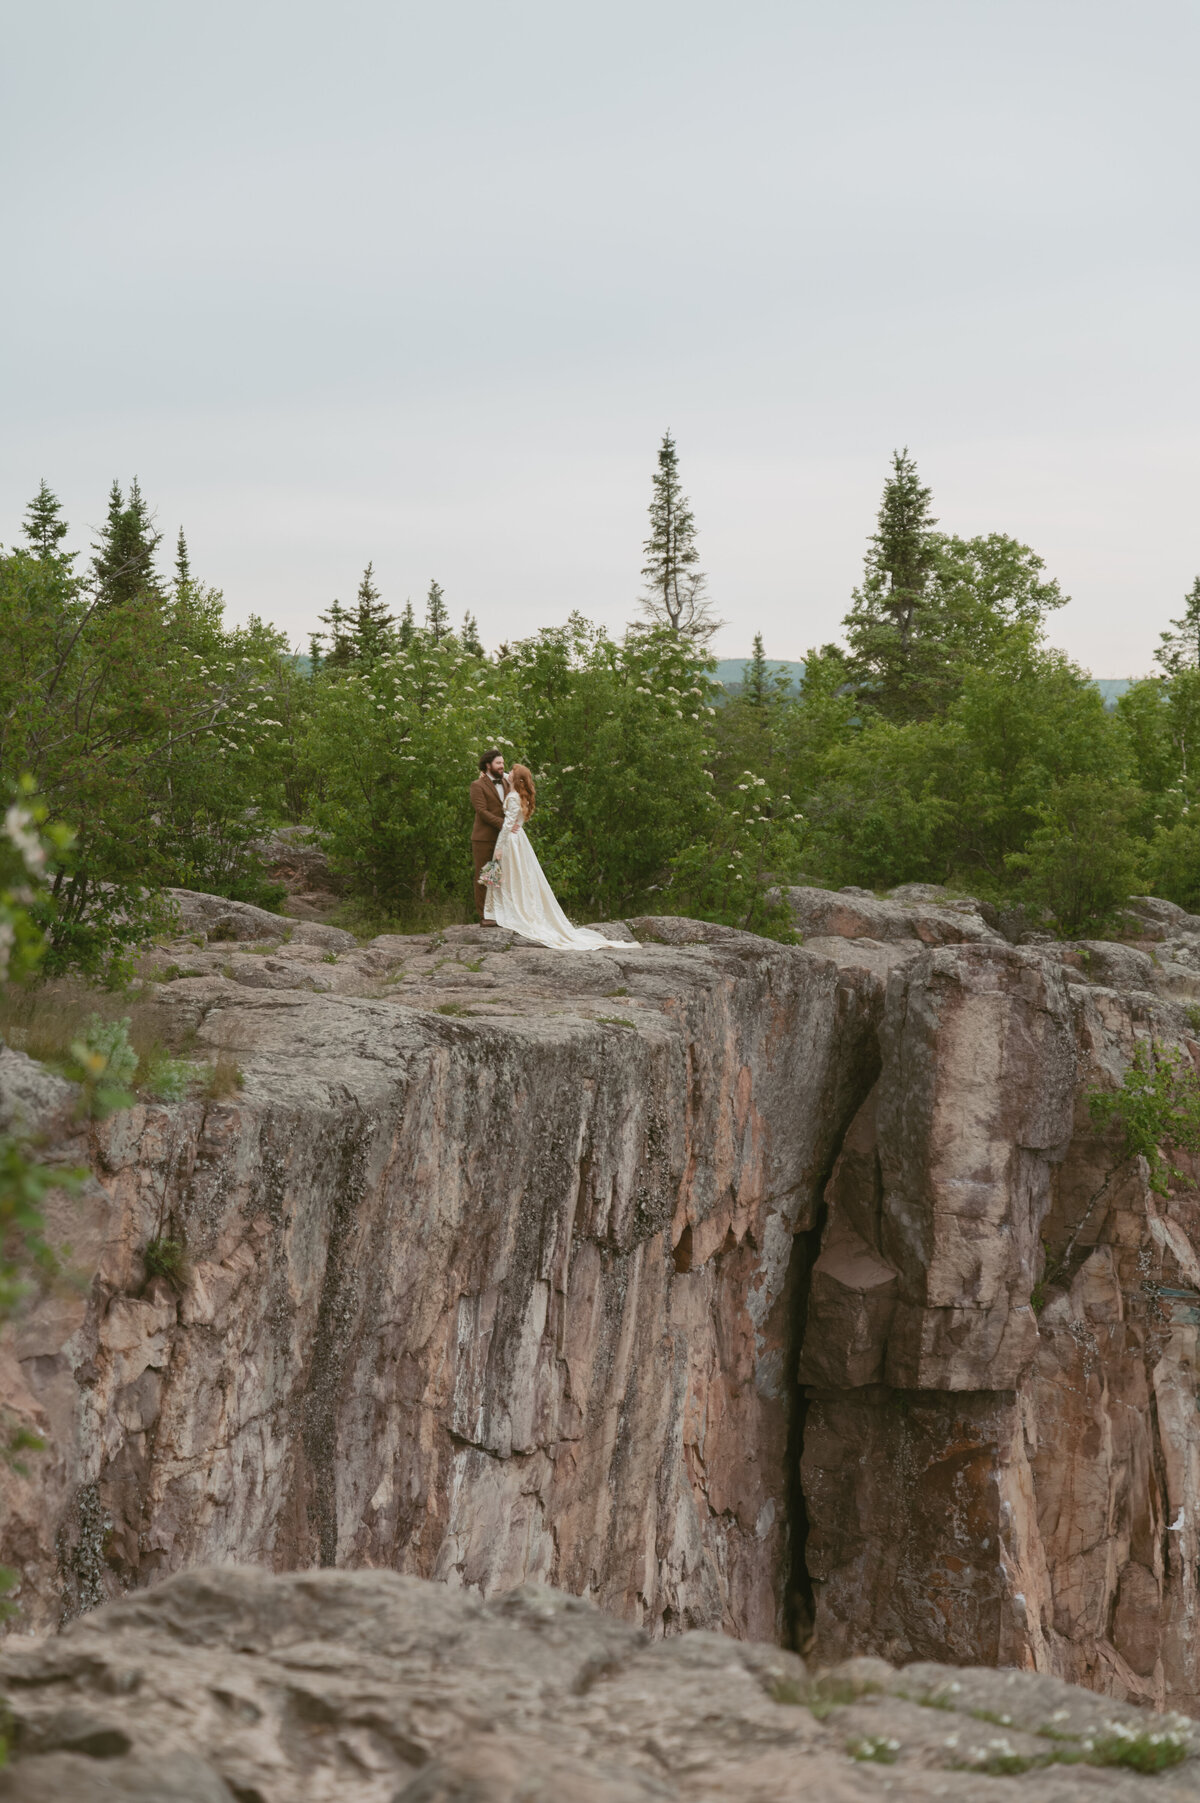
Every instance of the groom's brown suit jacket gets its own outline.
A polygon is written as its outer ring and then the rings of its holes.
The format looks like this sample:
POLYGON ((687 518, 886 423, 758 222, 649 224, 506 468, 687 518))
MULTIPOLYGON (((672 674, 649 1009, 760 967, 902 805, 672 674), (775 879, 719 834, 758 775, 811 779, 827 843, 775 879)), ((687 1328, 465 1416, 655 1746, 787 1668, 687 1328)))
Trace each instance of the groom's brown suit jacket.
POLYGON ((504 821, 503 805, 491 778, 480 775, 470 786, 470 799, 475 812, 475 819, 472 834, 472 845, 487 843, 490 856, 504 821))
POLYGON ((471 785, 469 793, 475 816, 471 840, 475 877, 475 900, 477 912, 482 920, 486 899, 486 889, 479 881, 479 874, 483 866, 493 855, 497 839, 504 821, 503 806, 492 779, 481 774, 471 785))

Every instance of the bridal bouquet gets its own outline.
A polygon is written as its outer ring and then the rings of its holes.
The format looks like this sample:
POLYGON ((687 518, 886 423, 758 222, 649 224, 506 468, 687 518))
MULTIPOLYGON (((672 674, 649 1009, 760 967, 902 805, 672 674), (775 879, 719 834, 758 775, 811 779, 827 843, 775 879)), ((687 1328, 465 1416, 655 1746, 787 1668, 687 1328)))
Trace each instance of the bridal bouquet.
POLYGON ((493 857, 480 869, 479 882, 488 887, 499 887, 501 882, 501 863, 499 858, 493 857))

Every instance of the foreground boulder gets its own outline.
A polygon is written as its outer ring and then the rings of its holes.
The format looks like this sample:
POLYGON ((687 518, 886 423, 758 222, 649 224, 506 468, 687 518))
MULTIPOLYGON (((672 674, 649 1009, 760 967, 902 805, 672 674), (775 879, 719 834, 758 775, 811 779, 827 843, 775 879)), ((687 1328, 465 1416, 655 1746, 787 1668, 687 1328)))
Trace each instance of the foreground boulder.
POLYGON ((1043 1676, 918 1665, 899 1672, 874 1659, 811 1675, 794 1654, 701 1631, 661 1642, 577 1599, 532 1585, 484 1603, 464 1592, 386 1572, 314 1573, 283 1577, 224 1567, 191 1572, 86 1617, 59 1636, 0 1649, 0 1683, 11 1706, 16 1761, 0 1779, 0 1798, 32 1803, 482 1803, 630 1803, 690 1799, 712 1803, 851 1803, 878 1798, 1134 1803, 1200 1797, 1194 1724, 1145 1715, 1043 1676))

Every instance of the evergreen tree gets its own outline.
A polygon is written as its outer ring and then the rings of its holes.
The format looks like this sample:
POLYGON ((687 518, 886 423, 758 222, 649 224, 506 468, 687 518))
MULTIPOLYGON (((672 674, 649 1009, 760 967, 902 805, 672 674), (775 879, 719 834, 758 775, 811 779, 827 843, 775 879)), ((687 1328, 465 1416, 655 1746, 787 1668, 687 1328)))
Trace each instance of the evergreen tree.
POLYGON ((322 641, 320 633, 313 633, 309 634, 309 651, 310 673, 315 675, 322 666, 323 660, 322 641))
MULTIPOLYGON (((343 667, 353 661, 355 653, 352 622, 352 616, 342 608, 339 600, 335 597, 328 612, 319 616, 320 623, 328 628, 329 649, 327 653, 322 650, 322 663, 329 666, 343 667)), ((314 635, 319 643, 323 643, 324 635, 314 635)))
POLYGON ((153 520, 135 477, 125 503, 119 484, 114 480, 110 494, 108 515, 93 557, 93 572, 102 600, 109 605, 119 605, 140 596, 162 596, 153 560, 162 535, 153 530, 153 520))
POLYGON ((190 560, 184 531, 181 525, 178 533, 175 568, 175 585, 177 593, 189 586, 191 582, 190 560))
POLYGON ((765 707, 768 697, 768 671, 761 632, 756 632, 752 642, 752 660, 743 666, 743 697, 758 709, 765 707))
POLYGON ((477 622, 472 612, 465 613, 461 635, 461 640, 464 651, 472 655, 481 656, 485 655, 483 646, 479 636, 477 622))
POLYGON ((713 616, 704 592, 707 578, 700 572, 694 516, 681 487, 676 446, 668 431, 660 446, 649 513, 652 533, 642 546, 647 560, 641 572, 648 585, 639 605, 650 620, 698 644, 703 644, 721 624, 713 616))
POLYGON ((854 593, 852 608, 845 621, 852 668, 864 698, 890 717, 903 719, 921 711, 925 687, 936 677, 940 654, 932 620, 931 580, 937 565, 940 542, 930 510, 931 490, 921 484, 915 463, 906 449, 893 454, 891 474, 885 484, 875 534, 870 538, 863 583, 854 593))
POLYGON ((411 599, 407 599, 397 630, 397 641, 400 649, 405 650, 411 645, 416 632, 413 606, 411 599))
POLYGON ((1170 623, 1173 630, 1160 635, 1160 645, 1155 655, 1157 661, 1168 675, 1175 676, 1183 670, 1200 668, 1200 575, 1198 575, 1186 595, 1184 614, 1170 623))
POLYGON ((443 638, 447 636, 450 630, 448 610, 444 600, 444 592, 436 580, 431 580, 427 598, 426 613, 426 629, 434 645, 439 644, 443 638))
MULTIPOLYGON (((69 529, 67 524, 61 517, 61 503, 43 479, 35 496, 28 506, 23 526, 24 535, 40 559, 47 559, 64 556, 57 548, 69 529)), ((65 554, 68 561, 76 554, 65 554)))
POLYGON ((392 638, 393 617, 388 613, 373 579, 373 562, 368 562, 358 587, 352 631, 355 655, 364 661, 373 662, 388 649, 392 638))

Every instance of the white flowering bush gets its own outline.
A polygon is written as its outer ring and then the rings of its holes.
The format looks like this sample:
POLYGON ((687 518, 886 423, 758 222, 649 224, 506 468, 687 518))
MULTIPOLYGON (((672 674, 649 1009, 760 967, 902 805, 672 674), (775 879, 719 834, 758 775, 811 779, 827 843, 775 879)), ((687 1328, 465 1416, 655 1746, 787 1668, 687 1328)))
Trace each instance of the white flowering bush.
POLYGON ((671 911, 724 922, 783 939, 793 938, 789 912, 778 888, 796 872, 807 842, 807 821, 788 793, 774 793, 769 780, 747 769, 722 804, 714 800, 710 805, 706 836, 684 850, 672 860, 671 911))

